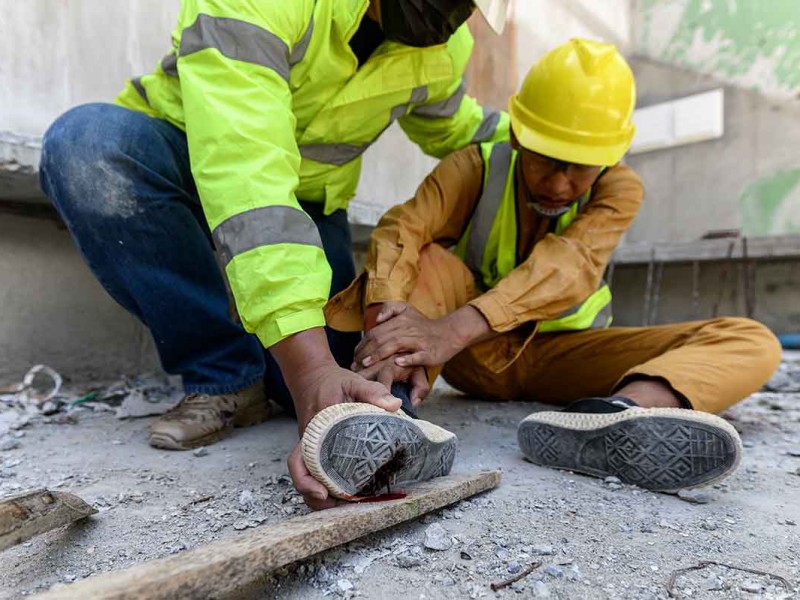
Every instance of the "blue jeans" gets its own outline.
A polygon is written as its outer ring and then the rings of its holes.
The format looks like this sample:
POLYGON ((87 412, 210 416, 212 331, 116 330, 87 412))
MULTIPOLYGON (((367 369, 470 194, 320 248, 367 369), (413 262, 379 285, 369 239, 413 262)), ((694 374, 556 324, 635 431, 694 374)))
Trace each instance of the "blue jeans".
MULTIPOLYGON (((185 392, 216 394, 235 392, 250 386, 264 376, 269 396, 291 409, 291 400, 276 362, 257 340, 230 317, 227 290, 214 255, 213 244, 190 168, 186 135, 168 122, 110 104, 91 104, 74 108, 55 121, 43 139, 40 178, 42 188, 58 210, 89 267, 111 296, 147 326, 155 341, 164 371, 182 376, 185 392)), ((346 287, 355 277, 349 225, 344 209, 325 217, 321 204, 300 202, 317 226, 333 273, 331 296, 346 287)), ((339 365, 349 367, 360 334, 327 331, 332 352, 339 365)))

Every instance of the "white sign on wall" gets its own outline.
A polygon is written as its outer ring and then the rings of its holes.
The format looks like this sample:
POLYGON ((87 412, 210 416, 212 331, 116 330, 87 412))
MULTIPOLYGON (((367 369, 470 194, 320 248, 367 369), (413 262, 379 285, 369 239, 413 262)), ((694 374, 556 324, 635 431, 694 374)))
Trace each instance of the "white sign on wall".
POLYGON ((709 92, 702 93, 636 110, 633 118, 637 131, 630 153, 636 154, 704 141, 722 137, 724 133, 724 90, 720 88, 709 92))

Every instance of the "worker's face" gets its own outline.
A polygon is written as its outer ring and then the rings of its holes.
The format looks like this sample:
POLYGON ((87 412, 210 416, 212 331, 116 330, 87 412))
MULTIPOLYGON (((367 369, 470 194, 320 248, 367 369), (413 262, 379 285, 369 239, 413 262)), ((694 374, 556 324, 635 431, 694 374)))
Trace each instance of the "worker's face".
POLYGON ((581 198, 593 184, 602 170, 602 167, 576 164, 559 161, 523 148, 517 143, 514 148, 518 150, 518 160, 519 168, 528 192, 528 201, 535 210, 546 217, 556 217, 568 211, 573 203, 581 198))
POLYGON ((451 36, 471 15, 475 7, 473 0, 380 0, 380 23, 387 39, 415 47, 426 47, 445 43, 451 36))

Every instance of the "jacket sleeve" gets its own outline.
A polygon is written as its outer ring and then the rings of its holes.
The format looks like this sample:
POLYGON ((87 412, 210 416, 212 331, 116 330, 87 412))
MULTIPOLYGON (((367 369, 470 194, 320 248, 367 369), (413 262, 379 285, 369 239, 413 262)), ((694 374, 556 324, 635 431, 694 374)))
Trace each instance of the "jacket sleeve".
POLYGON ((445 158, 422 183, 412 199, 389 210, 380 220, 370 239, 366 263, 367 282, 364 305, 381 302, 407 300, 417 281, 419 254, 424 246, 435 242, 447 247, 453 244, 460 238, 468 223, 480 193, 483 173, 482 160, 477 146, 470 146, 445 158))
POLYGON ((642 183, 636 174, 628 167, 618 166, 607 171, 594 188, 591 200, 559 237, 550 233, 536 244, 526 260, 505 277, 494 287, 469 303, 482 313, 495 332, 510 331, 527 322, 554 319, 567 310, 582 302, 597 290, 611 255, 638 212, 644 195, 642 183))
POLYGON ((312 16, 313 1, 263 2, 255 0, 184 0, 179 21, 180 38, 177 67, 180 78, 191 166, 207 221, 223 263, 244 327, 268 346, 302 330, 324 325, 323 309, 330 287, 331 275, 316 226, 294 197, 299 180, 300 156, 294 137, 295 121, 288 82, 291 65, 302 50, 312 16))
POLYGON ((409 138, 427 154, 439 158, 443 157, 472 143, 509 141, 509 118, 507 113, 481 107, 475 99, 466 94, 466 83, 464 79, 464 71, 473 46, 473 40, 465 23, 452 37, 447 45, 453 57, 455 77, 449 81, 431 86, 426 101, 416 106, 406 115, 399 118, 398 122, 409 138))

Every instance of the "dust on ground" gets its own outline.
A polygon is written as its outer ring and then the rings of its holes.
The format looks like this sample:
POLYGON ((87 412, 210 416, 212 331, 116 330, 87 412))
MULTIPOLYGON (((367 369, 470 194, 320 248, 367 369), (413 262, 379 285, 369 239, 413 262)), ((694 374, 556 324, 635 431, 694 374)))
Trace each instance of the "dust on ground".
MULTIPOLYGON (((674 587, 681 598, 798 598, 800 582, 800 361, 786 362, 767 390, 752 396, 725 414, 742 434, 746 454, 738 473, 711 488, 680 497, 653 493, 621 484, 538 467, 524 461, 516 444, 516 425, 540 404, 479 402, 440 386, 425 403, 419 415, 456 432, 460 443, 454 473, 501 468, 504 480, 498 489, 280 570, 269 582, 261 597, 286 599, 315 598, 668 598, 667 582, 672 572, 708 560, 773 573, 789 580, 792 590, 787 592, 777 579, 714 565, 678 576, 674 587), (489 584, 509 579, 535 561, 542 566, 518 582, 494 593, 489 584)), ((285 457, 296 441, 296 422, 282 417, 255 427, 237 431, 225 441, 196 452, 164 452, 147 446, 148 419, 121 420, 96 405, 38 417, 0 437, 0 496, 38 487, 77 493, 101 512, 85 522, 39 536, 0 554, 0 599, 16 598, 238 534, 243 530, 281 521, 308 512, 288 479, 285 457)))

